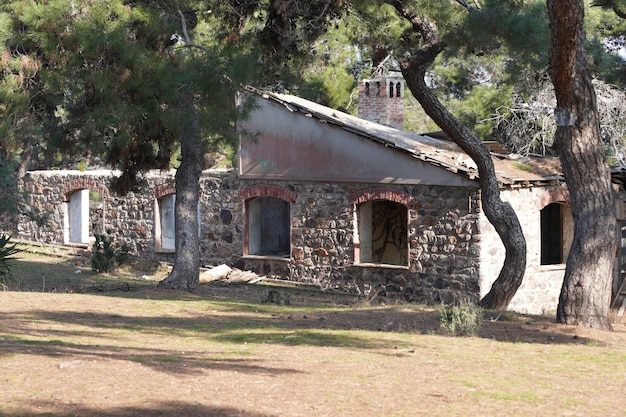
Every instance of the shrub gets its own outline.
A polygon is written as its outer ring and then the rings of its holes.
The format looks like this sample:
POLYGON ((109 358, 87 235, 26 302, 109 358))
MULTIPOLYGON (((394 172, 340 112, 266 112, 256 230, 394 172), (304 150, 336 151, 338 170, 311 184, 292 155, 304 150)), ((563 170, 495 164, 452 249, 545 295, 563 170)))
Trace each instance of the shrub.
POLYGON ((12 256, 22 251, 17 248, 17 244, 10 242, 10 236, 3 234, 0 237, 0 288, 7 289, 9 283, 19 283, 19 279, 14 276, 9 266, 15 257, 12 256))
POLYGON ((442 305, 439 311, 440 315, 440 327, 447 331, 452 335, 463 335, 468 336, 475 335, 481 327, 483 319, 483 310, 479 307, 473 304, 463 304, 461 305, 454 305, 448 306, 442 305))
POLYGON ((91 265, 92 271, 103 272, 109 272, 114 269, 114 268, 123 264, 128 260, 129 247, 125 244, 114 244, 109 236, 102 234, 95 234, 95 240, 92 251, 91 265))

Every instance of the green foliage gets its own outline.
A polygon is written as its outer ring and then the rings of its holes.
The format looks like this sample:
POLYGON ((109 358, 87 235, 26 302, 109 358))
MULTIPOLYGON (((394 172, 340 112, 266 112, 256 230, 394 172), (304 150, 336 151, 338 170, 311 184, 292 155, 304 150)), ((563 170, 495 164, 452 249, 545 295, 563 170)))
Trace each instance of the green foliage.
POLYGON ((496 121, 491 117, 495 109, 505 106, 510 104, 513 87, 509 86, 486 85, 478 84, 468 91, 463 100, 451 100, 447 102, 449 107, 466 126, 473 130, 475 134, 483 140, 490 140, 496 125, 496 121))
POLYGON ((458 335, 471 336, 476 334, 481 328, 484 314, 483 310, 479 307, 473 304, 461 304, 448 306, 442 305, 439 310, 440 320, 440 327, 452 335, 458 335))
POLYGON ((519 72, 528 69, 541 70, 548 64, 548 52, 550 44, 550 35, 548 23, 546 17, 546 5, 545 1, 532 0, 528 1, 512 0, 486 0, 481 3, 481 9, 470 13, 466 13, 462 26, 465 37, 457 40, 455 44, 451 45, 453 50, 460 46, 466 53, 484 57, 488 59, 502 59, 504 56, 508 67, 507 75, 515 77, 519 72))
MULTIPOLYGON (((388 3, 368 0, 297 2, 285 10, 278 3, 247 0, 235 2, 163 1, 159 2, 111 0, 80 4, 67 0, 51 0, 44 3, 18 0, 0 4, 0 41, 4 47, 0 67, 0 145, 18 159, 28 145, 34 149, 32 166, 41 169, 78 162, 85 154, 101 157, 91 159, 125 171, 121 182, 128 188, 137 185, 133 175, 144 169, 168 167, 176 163, 177 150, 184 135, 181 85, 193 86, 195 108, 203 124, 203 136, 209 152, 224 148, 215 142, 234 142, 233 123, 240 115, 232 104, 237 86, 248 83, 284 89, 329 106, 350 112, 354 111, 354 80, 369 75, 377 55, 390 53, 397 57, 417 39, 407 37, 409 26, 388 3), (184 42, 179 10, 183 10, 191 43, 184 42)), ((491 110, 510 97, 509 85, 516 85, 523 92, 535 87, 528 81, 546 70, 549 43, 544 1, 488 0, 480 2, 482 9, 469 12, 457 2, 421 2, 416 11, 435 22, 448 47, 428 76, 442 101, 483 138, 489 137, 491 125, 477 122, 488 119, 491 110), (500 97, 494 97, 488 90, 500 91, 500 97)), ((624 3, 620 1, 599 1, 589 10, 587 28, 597 73, 615 84, 624 83, 625 63, 602 49, 602 40, 624 34, 626 22, 611 9, 624 3)), ((385 65, 398 68, 392 58, 385 65)))
POLYGON ((8 284, 20 282, 18 278, 14 276, 11 270, 11 263, 14 258, 14 255, 22 251, 17 248, 17 244, 10 242, 11 237, 2 233, 0 236, 0 289, 7 289, 8 284))
POLYGON ((93 190, 89 190, 89 201, 92 202, 98 202, 102 201, 102 197, 98 192, 93 190))
POLYGON ((626 3, 622 0, 615 0, 611 1, 593 1, 591 5, 600 7, 589 7, 585 23, 585 29, 588 39, 588 52, 594 58, 590 61, 595 76, 622 89, 626 88, 626 59, 618 54, 620 50, 626 48, 626 3))
POLYGON ((3 43, 3 58, 0 62, 0 131, 3 147, 17 156, 26 145, 32 145, 33 166, 48 169, 52 164, 64 166, 77 164, 82 169, 86 168, 84 157, 89 156, 91 161, 122 170, 123 174, 114 186, 121 194, 138 186, 136 174, 147 169, 170 167, 182 140, 188 135, 183 116, 191 110, 199 115, 204 144, 209 151, 219 147, 218 142, 234 142, 234 122, 241 114, 235 104, 235 90, 257 72, 246 48, 234 48, 219 42, 208 22, 213 14, 202 12, 208 5, 193 1, 133 2, 118 0, 81 3, 80 8, 71 0, 53 0, 43 3, 18 0, 0 4, 0 39, 3 43), (187 30, 183 34, 183 21, 187 30))
POLYGON ((315 56, 313 61, 302 74, 303 79, 298 88, 296 94, 302 97, 324 105, 350 113, 355 109, 356 101, 353 92, 356 86, 355 79, 353 73, 360 64, 355 49, 351 46, 346 34, 346 27, 342 25, 328 31, 325 35, 312 46, 311 53, 315 56))
POLYGON ((18 193, 16 180, 14 174, 14 165, 12 162, 5 159, 0 154, 0 219, 2 214, 11 214, 17 212, 18 202, 18 193))
POLYGON ((408 88, 405 91, 405 99, 404 128, 407 132, 420 133, 432 132, 440 130, 440 129, 425 112, 420 104, 408 88))
POLYGON ((112 242, 110 236, 103 234, 95 234, 95 241, 92 250, 91 267, 93 271, 102 272, 110 272, 115 268, 123 264, 128 261, 129 246, 125 243, 120 245, 112 242))

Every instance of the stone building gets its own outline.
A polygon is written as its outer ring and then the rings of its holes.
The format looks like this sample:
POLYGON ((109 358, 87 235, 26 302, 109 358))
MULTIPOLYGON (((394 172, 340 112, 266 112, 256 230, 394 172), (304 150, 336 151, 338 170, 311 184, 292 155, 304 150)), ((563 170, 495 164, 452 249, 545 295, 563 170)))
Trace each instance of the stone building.
MULTIPOLYGON (((259 132, 255 140, 241 139, 236 172, 205 172, 201 179, 201 192, 198 210, 201 260, 204 266, 227 264, 275 278, 317 284, 324 288, 336 288, 373 297, 379 295, 417 302, 435 303, 466 299, 475 301, 488 292, 504 261, 504 246, 482 213, 476 167, 471 159, 454 144, 443 137, 417 135, 349 115, 293 96, 258 91, 258 105, 243 126, 247 132, 259 132)), ((134 255, 167 261, 173 260, 173 244, 175 187, 173 172, 146 173, 144 189, 120 198, 109 191, 110 171, 48 171, 28 173, 21 183, 31 206, 50 214, 49 222, 42 226, 23 218, 14 231, 19 239, 55 244, 87 246, 94 231, 110 230, 114 241, 127 243, 134 255)), ((528 267, 522 286, 509 307, 524 313, 546 313, 556 308, 573 228, 567 193, 556 158, 513 158, 493 144, 492 154, 503 198, 511 203, 518 213, 528 244, 528 267)), ((383 83, 384 89, 403 96, 403 84, 383 83)))

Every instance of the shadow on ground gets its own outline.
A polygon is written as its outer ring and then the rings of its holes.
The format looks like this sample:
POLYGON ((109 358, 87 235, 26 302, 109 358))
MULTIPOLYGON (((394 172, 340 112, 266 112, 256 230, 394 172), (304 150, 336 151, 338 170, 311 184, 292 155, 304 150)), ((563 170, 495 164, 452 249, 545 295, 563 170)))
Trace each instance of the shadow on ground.
MULTIPOLYGON (((75 311, 27 308, 18 313, 10 312, 3 317, 3 324, 11 326, 15 339, 0 340, 0 347, 10 342, 15 350, 25 343, 31 349, 42 349, 48 342, 20 340, 19 335, 30 332, 28 321, 43 321, 69 325, 65 328, 45 331, 49 336, 60 338, 76 336, 98 337, 103 329, 133 331, 182 337, 191 335, 221 342, 236 343, 269 343, 289 345, 331 346, 365 349, 382 347, 373 339, 352 330, 390 332, 394 333, 443 334, 439 325, 439 314, 434 307, 419 306, 378 298, 371 300, 347 294, 292 286, 280 287, 261 285, 231 285, 217 284, 201 285, 193 295, 178 291, 155 289, 156 280, 145 280, 146 274, 153 274, 159 269, 154 262, 135 262, 121 274, 96 274, 91 271, 84 257, 67 257, 51 263, 32 257, 16 261, 16 270, 24 277, 22 290, 73 293, 88 293, 123 299, 153 300, 215 304, 215 310, 206 305, 189 309, 189 313, 180 315, 132 316, 113 310, 111 314, 76 309, 75 311), (281 306, 261 303, 262 293, 270 288, 289 294, 290 306, 281 306), (71 330, 73 324, 82 326, 81 331, 71 330), (42 277, 47 277, 46 285, 41 285, 42 277)), ((478 336, 505 342, 559 344, 598 344, 593 339, 577 335, 576 328, 555 325, 552 318, 486 312, 486 316, 478 336)), ((54 352, 71 350, 71 346, 60 345, 53 348, 54 352)))
POLYGON ((181 402, 168 402, 139 408, 131 407, 104 409, 96 409, 88 408, 44 402, 34 402, 32 405, 43 410, 50 409, 55 409, 54 413, 43 411, 40 413, 35 413, 23 411, 19 411, 0 413, 4 417, 41 417, 45 416, 64 417, 84 416, 95 417, 161 417, 167 416, 186 417, 276 417, 279 415, 273 414, 267 414, 234 408, 214 407, 209 407, 181 402))

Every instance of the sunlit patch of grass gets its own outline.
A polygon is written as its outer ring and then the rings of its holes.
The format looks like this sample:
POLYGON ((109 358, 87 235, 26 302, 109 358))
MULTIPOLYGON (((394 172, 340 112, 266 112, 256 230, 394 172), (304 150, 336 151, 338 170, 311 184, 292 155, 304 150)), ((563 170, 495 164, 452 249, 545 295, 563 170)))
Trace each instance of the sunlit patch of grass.
POLYGON ((517 162, 514 162, 513 165, 516 168, 524 171, 531 172, 533 171, 532 167, 526 164, 521 163, 517 162))
POLYGON ((461 385, 467 388, 473 389, 477 388, 477 384, 471 381, 466 380, 462 380, 461 382, 460 380, 461 385))
POLYGON ((485 393, 486 397, 498 400, 513 401, 523 401, 531 403, 537 403, 541 401, 540 396, 536 393, 532 391, 523 391, 521 392, 501 392, 485 393))

